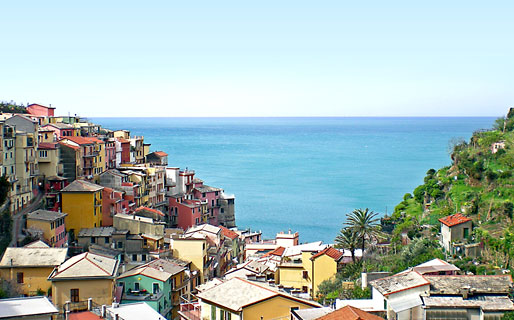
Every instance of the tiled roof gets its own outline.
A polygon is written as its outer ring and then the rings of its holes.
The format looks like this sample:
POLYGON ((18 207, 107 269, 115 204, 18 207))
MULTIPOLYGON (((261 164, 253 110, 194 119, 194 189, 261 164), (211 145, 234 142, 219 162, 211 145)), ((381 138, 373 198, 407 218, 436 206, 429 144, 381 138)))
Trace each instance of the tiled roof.
POLYGON ((510 293, 513 287, 513 282, 510 275, 437 275, 431 276, 428 275, 424 276, 430 283, 430 290, 431 294, 443 294, 448 295, 455 294, 459 294, 462 288, 468 288, 474 294, 505 294, 510 293))
POLYGON ((205 185, 197 187, 195 189, 202 193, 212 192, 221 191, 222 191, 222 189, 205 185))
POLYGON ((87 138, 83 137, 66 137, 61 140, 68 140, 80 145, 85 145, 94 144, 94 142, 87 138))
POLYGON ((0 267, 20 266, 27 267, 40 267, 57 266, 64 262, 66 258, 68 249, 66 248, 45 248, 41 247, 35 248, 24 247, 18 248, 8 247, 5 252, 0 263, 0 267))
POLYGON ((221 229, 224 236, 229 238, 233 240, 237 238, 238 238, 238 234, 235 232, 223 226, 220 226, 221 229))
POLYGON ((314 307, 319 307, 319 305, 315 302, 294 297, 284 292, 276 291, 278 290, 263 283, 258 283, 245 280, 236 277, 215 286, 198 294, 197 297, 209 304, 214 304, 239 313, 244 308, 274 297, 281 297, 299 302, 314 307))
POLYGON ((377 289, 381 294, 385 296, 402 291, 430 284, 430 282, 424 277, 418 273, 414 271, 408 271, 400 273, 387 277, 375 280, 370 282, 371 286, 377 289))
POLYGON ((151 208, 142 206, 142 207, 137 208, 135 211, 136 213, 140 212, 145 211, 149 212, 154 213, 161 216, 165 216, 166 215, 162 212, 156 209, 151 208))
POLYGON ((156 155, 162 157, 168 156, 168 154, 162 151, 154 151, 156 152, 152 152, 156 155))
POLYGON ((323 250, 319 252, 311 257, 311 260, 313 260, 325 254, 335 260, 338 261, 342 258, 344 254, 340 251, 331 247, 328 247, 323 250))
POLYGON ((273 250, 263 255, 262 257, 267 257, 272 255, 279 256, 281 257, 284 253, 285 252, 285 248, 280 246, 273 250))
POLYGON ((107 257, 87 252, 86 252, 69 259, 56 268, 48 278, 52 280, 86 278, 115 278, 118 267, 118 261, 107 257))
POLYGON ((24 246, 24 248, 50 248, 50 246, 41 240, 37 240, 35 241, 30 243, 24 246))
POLYGON ((96 184, 94 184, 84 180, 74 180, 73 182, 61 190, 61 192, 94 192, 99 191, 103 189, 103 187, 96 184))
POLYGON ((136 275, 143 275, 155 279, 162 281, 166 281, 172 276, 181 272, 185 270, 186 268, 175 263, 164 259, 158 259, 150 262, 141 266, 137 267, 126 272, 119 276, 118 279, 124 278, 136 275))
POLYGON ((452 215, 439 219, 439 221, 449 227, 450 227, 463 223, 473 220, 465 216, 460 213, 458 213, 453 215, 452 215))
POLYGON ((114 231, 115 231, 114 227, 97 227, 95 228, 83 228, 79 231, 78 236, 79 237, 111 237, 114 231))
POLYGON ((41 150, 49 149, 53 150, 57 148, 57 143, 54 143, 42 142, 38 144, 38 149, 43 149, 41 150))
POLYGON ((354 307, 350 306, 346 306, 334 311, 316 319, 317 320, 383 320, 383 318, 377 316, 354 307))
POLYGON ((67 214, 66 213, 50 211, 41 209, 37 210, 27 214, 27 219, 37 220, 48 221, 54 221, 60 218, 67 216, 67 214))

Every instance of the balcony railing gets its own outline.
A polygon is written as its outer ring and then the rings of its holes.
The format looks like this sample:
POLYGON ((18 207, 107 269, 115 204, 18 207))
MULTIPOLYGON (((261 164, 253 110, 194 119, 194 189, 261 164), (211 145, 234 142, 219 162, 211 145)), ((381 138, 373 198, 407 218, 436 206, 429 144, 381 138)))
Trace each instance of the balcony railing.
POLYGON ((151 293, 145 290, 135 291, 131 290, 125 293, 124 292, 122 299, 124 299, 136 301, 156 301, 161 299, 163 295, 163 291, 156 293, 151 293))

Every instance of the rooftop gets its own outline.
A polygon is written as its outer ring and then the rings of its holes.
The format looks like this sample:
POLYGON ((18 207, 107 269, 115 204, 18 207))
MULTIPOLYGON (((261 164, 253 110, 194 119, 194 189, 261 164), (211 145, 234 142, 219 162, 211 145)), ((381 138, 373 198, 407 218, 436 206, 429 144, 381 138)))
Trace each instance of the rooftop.
POLYGON ((340 251, 331 247, 327 247, 327 248, 319 252, 311 257, 311 260, 314 260, 319 257, 323 255, 326 255, 330 257, 336 261, 338 261, 343 257, 343 253, 340 251))
POLYGON ((58 144, 57 143, 45 142, 40 142, 38 145, 38 150, 54 150, 56 149, 58 144))
POLYGON ((68 140, 76 144, 81 145, 87 145, 94 144, 94 142, 88 138, 75 136, 65 136, 67 137, 62 137, 64 138, 60 141, 64 141, 68 140))
POLYGON ((118 264, 117 260, 100 255, 87 252, 70 258, 55 269, 49 277, 49 279, 53 281, 58 280, 65 280, 81 278, 111 278, 115 277, 118 268, 118 264))
POLYGON ((460 271, 460 269, 454 265, 440 259, 434 259, 413 267, 413 270, 423 275, 423 274, 437 272, 456 271, 460 271))
POLYGON ((135 210, 136 213, 141 212, 148 212, 156 214, 160 216, 165 216, 165 214, 159 210, 147 207, 141 206, 135 210))
POLYGON ((449 227, 450 227, 467 222, 473 220, 465 216, 460 213, 455 213, 457 214, 452 215, 439 219, 440 222, 449 227))
POLYGON ((238 234, 235 232, 223 226, 219 226, 219 229, 220 227, 224 236, 229 238, 233 240, 237 238, 238 238, 238 234))
POLYGON ((513 282, 510 275, 444 275, 430 276, 426 275, 425 277, 430 283, 430 292, 435 295, 440 294, 450 295, 453 294, 460 294, 460 291, 464 288, 468 288, 471 294, 506 294, 511 292, 513 286, 513 282))
POLYGON ((79 231, 78 237, 111 237, 115 230, 114 227, 97 227, 95 228, 84 228, 79 231))
POLYGON ((370 282, 370 284, 380 292, 384 296, 402 291, 409 289, 431 284, 430 282, 421 275, 414 271, 410 270, 395 275, 376 280, 370 282))
POLYGON ((270 298, 279 296, 288 299, 297 301, 315 307, 319 307, 319 305, 315 302, 298 298, 291 296, 284 292, 280 292, 275 288, 262 283, 253 282, 237 278, 233 278, 202 292, 197 295, 203 301, 215 304, 236 312, 240 312, 246 307, 270 298))
POLYGON ((209 224, 201 224, 203 225, 198 225, 190 227, 185 233, 185 235, 192 234, 196 232, 206 232, 214 234, 218 234, 221 230, 220 228, 209 224))
POLYGON ((50 248, 50 246, 41 240, 37 240, 35 241, 30 243, 24 246, 24 248, 50 248))
POLYGON ((67 186, 60 191, 63 192, 94 192, 99 191, 103 189, 103 187, 96 184, 94 184, 84 180, 75 180, 67 186))
POLYGON ((36 220, 47 221, 51 222, 56 220, 62 218, 66 217, 68 215, 66 213, 50 211, 41 209, 37 210, 27 214, 27 219, 36 220))
POLYGON ((164 157, 168 156, 168 154, 162 151, 156 151, 152 153, 160 157, 164 157))
POLYGON ((166 281, 174 275, 186 270, 184 267, 174 262, 163 259, 157 259, 143 265, 139 266, 124 273, 118 277, 118 279, 132 276, 137 275, 142 275, 158 280, 162 281, 166 281))
POLYGON ((34 297, 27 297, 4 299, 0 299, 0 319, 9 318, 18 318, 34 316, 38 315, 42 315, 57 314, 59 310, 49 301, 47 297, 41 296, 36 296, 34 297))
POLYGON ((141 319, 150 320, 167 320, 145 302, 141 302, 139 303, 132 303, 120 305, 115 308, 111 307, 107 307, 107 313, 112 314, 110 315, 117 314, 121 319, 128 320, 137 320, 141 319))
POLYGON ((13 266, 24 267, 54 267, 59 265, 65 261, 66 259, 68 248, 52 248, 38 247, 34 248, 28 247, 24 247, 18 248, 8 247, 5 252, 0 263, 0 267, 9 267, 13 266))
POLYGON ((337 310, 329 308, 321 308, 309 309, 295 310, 294 313, 299 316, 301 320, 383 320, 383 318, 377 316, 354 307, 350 306, 346 306, 337 310))
POLYGON ((510 300, 508 296, 502 295, 503 296, 485 295, 471 296, 464 300, 462 296, 432 296, 422 296, 423 301, 426 308, 480 308, 485 311, 514 311, 514 303, 510 300))
POLYGON ((221 191, 222 191, 222 189, 205 185, 200 186, 194 188, 202 193, 221 191))

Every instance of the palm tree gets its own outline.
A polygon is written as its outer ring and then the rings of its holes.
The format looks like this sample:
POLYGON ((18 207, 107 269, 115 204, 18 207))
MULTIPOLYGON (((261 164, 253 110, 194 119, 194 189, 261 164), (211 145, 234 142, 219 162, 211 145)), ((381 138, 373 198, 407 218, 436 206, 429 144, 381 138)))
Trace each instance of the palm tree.
POLYGON ((379 215, 367 208, 365 209, 357 209, 350 213, 347 217, 346 225, 354 230, 354 231, 360 235, 362 253, 364 253, 365 245, 365 241, 366 237, 370 238, 378 233, 379 229, 379 218, 375 218, 379 215))
POLYGON ((339 235, 334 240, 336 248, 341 248, 350 250, 352 257, 352 261, 355 262, 355 251, 358 246, 359 240, 360 238, 358 233, 352 228, 348 227, 343 227, 340 231, 339 235))

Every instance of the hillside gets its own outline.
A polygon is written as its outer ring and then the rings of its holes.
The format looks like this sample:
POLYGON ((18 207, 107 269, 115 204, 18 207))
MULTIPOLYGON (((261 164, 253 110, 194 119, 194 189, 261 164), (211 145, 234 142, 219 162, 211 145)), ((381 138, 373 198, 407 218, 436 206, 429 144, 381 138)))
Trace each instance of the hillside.
POLYGON ((514 261, 514 248, 509 245, 514 242, 513 206, 514 196, 514 108, 511 108, 507 116, 496 121, 492 129, 474 132, 470 141, 454 141, 451 151, 452 165, 438 170, 430 169, 424 179, 424 184, 417 187, 412 194, 406 194, 403 201, 395 207, 394 213, 383 221, 384 227, 392 230, 394 244, 399 245, 402 233, 407 232, 409 239, 420 237, 437 239, 439 231, 439 218, 459 212, 471 218, 475 227, 467 242, 484 242, 484 248, 481 257, 472 262, 470 258, 455 262, 468 271, 493 272, 498 269, 509 269, 514 261))

